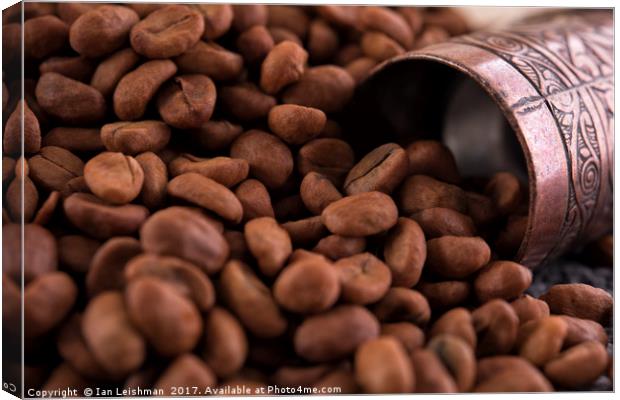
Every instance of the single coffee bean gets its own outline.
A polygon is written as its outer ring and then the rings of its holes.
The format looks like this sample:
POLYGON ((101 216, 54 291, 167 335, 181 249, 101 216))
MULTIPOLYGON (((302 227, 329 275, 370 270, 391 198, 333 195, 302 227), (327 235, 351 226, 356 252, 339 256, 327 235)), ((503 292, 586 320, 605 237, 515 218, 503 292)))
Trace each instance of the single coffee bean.
POLYGON ((33 18, 26 19, 23 24, 23 29, 21 33, 18 33, 18 37, 23 37, 23 49, 25 59, 42 59, 58 51, 65 45, 69 32, 69 28, 67 24, 53 15, 44 15, 33 18))
POLYGON ((104 239, 116 236, 130 235, 138 231, 138 230, 149 214, 148 210, 144 207, 139 205, 129 204, 118 206, 105 203, 98 198, 92 195, 84 193, 74 193, 66 198, 63 205, 65 215, 70 222, 77 228, 95 238, 104 239))
POLYGON ((101 129, 101 139, 107 150, 114 152, 120 152, 129 155, 133 155, 147 151, 156 152, 162 150, 168 143, 170 139, 170 128, 164 123, 160 121, 142 121, 138 122, 118 122, 104 125, 101 129))
POLYGON ((377 61, 377 62, 381 62, 404 53, 405 53, 405 49, 397 42, 384 33, 373 31, 363 33, 360 44, 364 55, 377 61))
POLYGON ((463 392, 471 390, 475 382, 476 368, 476 364, 475 357, 471 348, 464 340, 456 336, 444 334, 436 336, 429 341, 427 348, 435 353, 448 370, 453 377, 459 391, 463 392))
MULTIPOLYGON (((282 224, 282 228, 287 231, 293 244, 297 246, 312 244, 317 242, 327 234, 327 229, 323 224, 320 216, 315 216, 295 221, 290 221, 282 224)), ((276 215, 277 217, 277 210, 276 215)))
POLYGON ((419 281, 426 258, 426 243, 424 235, 419 225, 414 221, 408 218, 400 217, 396 226, 389 231, 384 247, 384 258, 392 273, 392 282, 394 286, 412 287, 419 281))
POLYGON ((317 172, 327 177, 337 188, 341 187, 348 172, 354 164, 355 159, 353 151, 349 144, 339 139, 326 138, 322 139, 316 139, 307 143, 299 150, 297 162, 299 173, 304 176, 311 172, 317 172))
POLYGON ((199 41, 197 43, 175 59, 175 62, 181 72, 191 74, 201 74, 209 76, 212 80, 225 81, 233 80, 239 77, 243 70, 243 60, 241 56, 222 47, 215 43, 199 41))
POLYGON ((599 377, 603 374, 607 366, 608 358, 607 352, 604 346, 596 341, 588 341, 575 346, 559 354, 557 358, 553 359, 544 366, 544 373, 553 383, 561 387, 575 389, 584 387, 593 383, 599 377))
POLYGON ((115 375, 124 376, 138 369, 146 358, 146 344, 140 333, 134 328, 127 313, 122 292, 110 291, 99 295, 89 302, 82 320, 82 331, 87 344, 97 362, 107 371, 115 375))
POLYGON ((144 173, 138 162, 132 157, 116 152, 104 152, 89 160, 84 167, 84 177, 89 188, 93 193, 103 200, 113 204, 125 204, 130 202, 138 196, 141 190, 144 179, 144 173))
POLYGON ((506 215, 515 211, 522 200, 523 196, 521 189, 521 185, 517 177, 507 172, 501 172, 495 174, 488 183, 485 189, 485 194, 492 198, 499 212, 506 215))
POLYGON ((200 39, 204 31, 204 19, 200 13, 184 5, 169 5, 153 12, 132 27, 130 34, 131 47, 138 53, 152 59, 157 58, 167 58, 177 56, 185 52, 200 39))
POLYGON ((398 340, 409 354, 413 353, 416 349, 420 349, 424 346, 425 340, 425 335, 423 330, 412 323, 404 322, 398 322, 394 323, 385 323, 381 324, 381 336, 392 336, 398 340))
POLYGON ((388 291, 391 281, 391 274, 389 269, 385 264, 370 253, 365 253, 343 258, 342 258, 334 264, 335 269, 339 276, 342 289, 342 299, 348 302, 356 304, 368 304, 373 303, 383 298, 388 291))
POLYGON ((246 221, 256 218, 265 217, 269 217, 274 218, 275 216, 271 201, 270 195, 266 187, 259 181, 255 179, 247 179, 237 186, 235 190, 235 195, 241 203, 243 207, 243 219, 246 221))
POLYGON ((155 209, 160 207, 164 204, 166 193, 166 187, 168 183, 168 174, 166 166, 162 160, 155 154, 151 152, 145 152, 136 156, 135 159, 139 164, 144 173, 144 179, 140 196, 143 203, 150 209, 155 209))
POLYGON ((25 287, 23 294, 23 333, 25 338, 36 338, 45 335, 58 325, 67 315, 75 304, 78 292, 78 288, 70 276, 63 272, 55 271, 38 276, 25 287))
POLYGON ((47 190, 54 190, 59 191, 63 190, 68 181, 82 175, 83 171, 84 165, 81 159, 61 147, 52 146, 42 147, 39 153, 28 160, 29 170, 29 177, 34 181, 37 186, 47 190))
POLYGON ((376 339, 372 339, 365 342, 358 348, 355 354, 355 374, 357 382, 366 393, 374 393, 378 394, 387 393, 408 393, 413 391, 415 383, 413 368, 405 350, 402 346, 395 338, 389 337, 381 337, 376 339))
POLYGON ((564 342, 564 348, 568 348, 581 343, 594 340, 599 342, 603 345, 607 345, 608 341, 608 336, 603 326, 595 321, 562 315, 561 317, 565 322, 567 326, 567 333, 564 342))
POLYGON ((258 4, 239 4, 237 5, 232 5, 234 17, 233 20, 233 26, 237 31, 242 32, 255 25, 266 25, 268 18, 269 11, 266 5, 258 4))
POLYGON ((345 180, 344 187, 348 195, 359 193, 373 191, 378 191, 390 194, 401 182, 406 177, 408 166, 408 162, 406 152, 398 145, 393 143, 389 143, 376 148, 359 161, 349 172, 345 180))
POLYGON ((411 356, 411 360, 415 374, 415 389, 417 393, 454 393, 458 391, 456 383, 447 368, 442 362, 435 352, 427 349, 416 349, 411 356))
POLYGON ((425 327, 429 321, 431 316, 431 309, 425 297, 417 291, 405 288, 396 287, 390 288, 387 293, 379 302, 374 305, 372 309, 374 313, 381 322, 399 322, 403 321, 413 323, 421 327, 425 327))
POLYGON ((105 100, 102 95, 97 89, 75 80, 63 76, 54 72, 49 72, 42 75, 37 82, 35 94, 37 102, 46 113, 68 124, 75 125, 91 124, 100 121, 105 116, 106 110, 106 105, 105 100))
POLYGON ((269 289, 251 270, 247 265, 235 260, 231 260, 226 265, 220 276, 220 286, 224 299, 230 308, 237 316, 241 322, 250 332, 259 337, 266 338, 278 337, 286 331, 287 321, 282 314, 269 289))
POLYGON ((269 111, 268 120, 269 127, 272 132, 289 144, 294 145, 301 145, 305 143, 319 135, 325 127, 326 117, 324 113, 317 109, 290 104, 276 105, 269 111))
POLYGON ((38 191, 35 185, 29 177, 25 176, 23 178, 18 176, 8 185, 6 192, 6 207, 13 221, 18 222, 23 218, 24 222, 31 222, 36 212, 39 199, 38 191))
POLYGON ((331 65, 324 65, 307 69, 299 81, 287 88, 282 95, 283 102, 289 104, 297 104, 303 106, 315 108, 327 113, 337 112, 341 110, 344 106, 351 98, 353 94, 355 84, 353 78, 343 69, 339 67, 331 65))
POLYGON ((163 120, 168 124, 176 128, 182 129, 197 128, 209 120, 213 112, 215 106, 216 96, 216 89, 214 83, 208 76, 195 74, 196 75, 184 75, 175 77, 172 81, 162 87, 158 95, 157 102, 158 110, 163 120))
POLYGON ((461 179, 456 164, 454 157, 450 150, 441 142, 429 140, 420 140, 414 142, 407 146, 406 151, 409 161, 409 166, 408 175, 426 175, 445 182, 453 184, 459 183, 461 179))
POLYGON ((244 60, 249 64, 253 64, 261 62, 273 48, 275 45, 274 40, 272 36, 265 26, 255 25, 243 32, 238 36, 236 44, 239 51, 243 56, 244 60))
POLYGON ((266 94, 261 91, 254 85, 250 83, 240 83, 218 89, 218 99, 223 110, 229 115, 242 121, 254 121, 266 117, 271 109, 277 104, 277 100, 273 97, 266 94))
POLYGON ((10 115, 6 122, 4 133, 3 144, 4 152, 8 154, 21 154, 22 146, 24 153, 35 153, 39 151, 41 147, 41 132, 38 119, 30 108, 27 102, 20 100, 15 109, 10 115))
POLYGON ((288 147, 279 139, 275 136, 259 130, 250 130, 241 135, 231 144, 230 155, 233 158, 245 159, 249 164, 250 168, 250 174, 256 178, 271 189, 277 188, 283 185, 287 180, 291 174, 293 169, 293 161, 292 154, 288 147))
POLYGON ((89 296, 94 297, 105 291, 121 290, 125 287, 124 272, 127 263, 133 258, 141 253, 142 249, 138 240, 130 237, 116 237, 109 240, 99 247, 92 259, 90 267, 86 276, 86 286, 89 296))
POLYGON ((198 357, 192 354, 184 354, 173 360, 157 380, 153 387, 154 390, 160 391, 166 396, 174 396, 178 388, 193 387, 197 387, 204 388, 213 387, 218 380, 211 368, 202 360, 198 357))
POLYGON ((197 173, 189 172, 178 176, 172 179, 167 186, 167 192, 170 196, 184 200, 213 212, 221 217, 234 223, 239 223, 243 215, 243 207, 239 201, 229 189, 213 180, 197 173))
POLYGON ((231 5, 225 4, 193 4, 192 6, 204 17, 205 27, 203 38, 211 40, 216 39, 225 34, 231 27, 234 15, 233 8, 231 5))
POLYGON ((57 250, 56 241, 53 235, 45 228, 35 224, 25 224, 23 227, 23 241, 22 238, 22 229, 21 224, 12 223, 2 225, 3 267, 3 273, 5 274, 16 282, 21 282, 22 276, 25 284, 35 279, 56 271, 58 266, 57 259, 57 250), (23 248, 23 260, 22 257, 22 246, 23 248))
POLYGON ((378 31, 385 33, 406 49, 411 49, 413 46, 413 40, 414 36, 412 31, 405 18, 395 11, 385 7, 363 7, 359 15, 360 25, 363 30, 378 31))
POLYGON ((214 274, 222 268, 229 254, 229 247, 223 236, 215 225, 197 211, 181 207, 170 207, 154 213, 142 226, 140 230, 141 243, 145 251, 157 254, 174 256, 191 262, 201 268, 208 274, 214 274))
POLYGON ((468 281, 449 280, 436 282, 422 281, 414 287, 418 290, 426 297, 432 309, 447 310, 464 303, 470 298, 471 286, 468 281))
POLYGON ((56 127, 52 129, 43 137, 42 144, 47 147, 49 146, 60 147, 71 152, 90 152, 101 151, 105 148, 100 135, 100 130, 95 128, 56 127))
POLYGON ((198 173, 219 183, 229 188, 238 184, 248 177, 249 171, 249 165, 247 161, 242 159, 223 157, 215 157, 210 159, 197 157, 190 154, 183 154, 172 160, 168 165, 171 175, 176 176, 186 173, 193 172, 198 173))
POLYGON ((154 96, 162 84, 170 78, 176 73, 177 69, 176 65, 170 60, 155 60, 144 63, 132 71, 123 76, 118 83, 114 91, 113 98, 114 111, 117 117, 122 120, 136 120, 140 118, 144 115, 147 105, 154 96))
POLYGON ((206 311, 212 308, 215 302, 215 291, 213 285, 208 277, 196 266, 190 263, 175 257, 161 256, 150 254, 141 254, 133 257, 125 263, 124 268, 120 271, 125 282, 130 282, 135 279, 145 276, 150 276, 159 278, 174 286, 180 293, 192 300, 201 311, 206 311))
POLYGON ((548 304, 552 314, 563 314, 579 318, 590 319, 603 324, 607 322, 610 318, 613 307, 613 299, 611 295, 604 290, 585 284, 573 283, 575 284, 560 284, 554 285, 544 294, 539 298, 548 304))
POLYGON ((201 315, 195 305, 175 289, 172 285, 161 279, 149 276, 145 276, 129 281, 125 293, 125 300, 128 313, 132 322, 160 355, 169 357, 191 351, 196 345, 202 333, 203 328, 201 315))
POLYGON ((559 354, 567 333, 567 323, 559 316, 551 316, 537 321, 531 321, 535 323, 530 334, 526 336, 519 349, 519 355, 525 358, 533 364, 537 366, 543 366, 559 354))
POLYGON ((274 218, 270 217, 260 217, 247 222, 244 228, 244 234, 248 248, 256 260, 262 273, 268 276, 275 276, 281 270, 292 251, 292 244, 288 232, 280 226, 274 218))
POLYGON ((503 300, 495 299, 487 302, 472 312, 473 323, 479 338, 478 345, 476 351, 478 355, 483 356, 495 354, 504 354, 510 352, 514 345, 517 338, 519 323, 518 317, 510 305, 503 300))
POLYGON ((294 340, 295 352, 303 358, 313 362, 324 362, 338 359, 353 353, 360 344, 378 337, 380 329, 377 319, 366 309, 360 306, 348 305, 342 305, 324 313, 309 317, 296 329, 294 340))
POLYGON ((429 239, 445 236, 475 236, 476 232, 476 226, 471 218, 452 209, 448 208, 437 207, 422 210, 412 214, 411 218, 417 222, 424 232, 425 236, 429 239))
POLYGON ((90 267, 91 261, 99 248, 101 243, 96 240, 80 235, 67 235, 59 238, 57 243, 58 245, 58 259, 61 264, 69 269, 73 272, 82 273, 87 273, 90 267))
POLYGON ((81 56, 68 57, 60 56, 49 58, 39 65, 39 71, 41 75, 48 72, 55 72, 72 79, 83 82, 87 82, 90 78, 94 70, 94 67, 92 63, 88 58, 81 56))
POLYGON ((531 320, 537 320, 549 316, 550 312, 549 307, 546 302, 535 298, 527 294, 525 294, 512 301, 510 304, 517 315, 519 319, 519 323, 522 324, 531 320))
POLYGON ((283 88, 292 83, 299 81, 304 74, 304 68, 309 54, 299 44, 289 41, 283 41, 275 46, 267 55, 261 66, 260 86, 267 94, 276 94, 283 88))
POLYGON ((467 203, 465 193, 462 189, 456 186, 436 180, 430 177, 422 175, 412 175, 405 179, 401 187, 399 197, 399 205, 402 211, 407 214, 412 214, 425 209, 438 207, 449 208, 461 213, 467 213, 467 203))
POLYGON ((426 265, 430 270, 447 278, 459 279, 467 277, 484 267, 490 261, 490 248, 482 238, 476 237, 443 236, 439 238, 429 240, 427 243, 427 260, 426 265))
POLYGON ((332 260, 337 260, 343 258, 352 256, 364 252, 366 245, 366 239, 362 237, 347 237, 336 235, 330 235, 320 240, 313 249, 314 252, 321 254, 332 260))
POLYGON ((316 172, 309 172, 303 179, 300 186, 300 194, 303 202, 307 209, 316 215, 320 215, 323 210, 330 204, 342 198, 343 197, 330 180, 325 176, 316 172))
MULTIPOLYGON (((476 349, 477 343, 477 336, 472 315, 467 309, 461 307, 457 307, 445 313, 435 321, 429 333, 429 338, 444 334, 448 334, 459 337, 469 344, 472 349, 476 349)), ((515 337, 516 335, 516 326, 515 328, 515 337)))
POLYGON ((330 61, 338 51, 340 43, 337 31, 330 26, 327 22, 321 19, 315 19, 310 24, 308 31, 307 46, 310 60, 315 64, 326 63, 330 61))
POLYGON ((206 339, 202 352, 204 359, 218 377, 223 378, 232 376, 242 368, 246 360, 248 349, 248 341, 245 333, 240 323, 233 315, 223 308, 215 307, 209 312, 205 318, 205 325, 204 329, 206 339))
POLYGON ((321 215, 324 225, 333 233, 344 236, 358 237, 373 235, 388 230, 397 223, 398 213, 396 206, 391 198, 383 193, 379 192, 366 192, 347 197, 332 203, 324 209, 321 215))
POLYGON ((292 312, 305 314, 310 313, 317 313, 328 310, 336 303, 340 294, 340 283, 338 274, 331 264, 327 261, 317 258, 303 260, 293 263, 283 269, 274 283, 273 290, 275 300, 285 309, 292 312))
POLYGON ((111 53, 119 48, 126 42, 130 30, 134 24, 138 23, 139 19, 138 15, 132 9, 122 6, 104 5, 85 13, 78 17, 71 26, 69 33, 69 41, 73 49, 81 55, 91 58, 97 58, 111 53))
POLYGON ((479 301, 483 303, 495 298, 499 298, 507 300, 511 300, 521 295, 532 284, 532 272, 527 268, 519 264, 508 261, 494 261, 481 269, 474 281, 474 288, 479 301))
POLYGON ((114 53, 104 60, 100 62, 94 72, 90 81, 90 85, 102 93, 104 97, 109 98, 113 93, 120 80, 130 71, 135 67, 139 60, 139 56, 130 48, 125 48, 114 53))

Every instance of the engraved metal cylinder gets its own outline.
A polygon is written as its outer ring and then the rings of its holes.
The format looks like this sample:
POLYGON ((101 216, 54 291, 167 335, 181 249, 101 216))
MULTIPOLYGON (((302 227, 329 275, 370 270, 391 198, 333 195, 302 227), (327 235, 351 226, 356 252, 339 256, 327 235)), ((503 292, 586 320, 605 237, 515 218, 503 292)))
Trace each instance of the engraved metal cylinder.
MULTIPOLYGON (((451 123, 445 121, 456 90, 466 81, 475 84, 506 120, 510 138, 500 143, 513 141, 522 151, 524 169, 529 182, 529 215, 527 229, 516 259, 527 266, 534 267, 611 230, 612 218, 614 108, 613 103, 613 16, 609 10, 550 13, 521 22, 503 31, 480 31, 399 56, 380 65, 360 87, 352 106, 350 129, 362 147, 389 140, 406 143, 413 138, 436 137, 451 123)), ((485 163, 487 159, 510 160, 514 158, 509 146, 498 145, 496 139, 483 140, 485 131, 465 138, 465 150, 479 149, 478 160, 485 163)), ((481 106, 473 111, 488 112, 481 106)), ((482 114, 482 121, 493 119, 482 114)))

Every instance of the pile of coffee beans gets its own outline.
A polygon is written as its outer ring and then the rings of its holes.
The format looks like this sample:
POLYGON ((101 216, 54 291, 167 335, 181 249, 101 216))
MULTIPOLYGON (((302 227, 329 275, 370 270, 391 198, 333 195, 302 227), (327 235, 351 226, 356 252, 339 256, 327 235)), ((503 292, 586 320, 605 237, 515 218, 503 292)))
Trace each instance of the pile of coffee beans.
POLYGON ((409 143, 386 143, 365 154, 356 154, 343 134, 339 118, 358 85, 381 60, 467 32, 463 19, 452 9, 316 6, 24 3, 24 97, 21 101, 19 74, 9 63, 19 59, 19 8, 4 13, 3 110, 6 118, 3 141, 3 318, 6 341, 19 343, 21 262, 20 219, 24 219, 24 319, 26 388, 45 390, 100 388, 127 395, 148 389, 156 394, 199 395, 243 387, 237 394, 550 391, 584 388, 611 371, 607 332, 613 301, 606 291, 582 284, 557 284, 538 299, 525 294, 532 281, 531 270, 513 261, 527 227, 528 186, 506 171, 482 177, 461 177, 451 151, 438 141, 420 140, 409 143))

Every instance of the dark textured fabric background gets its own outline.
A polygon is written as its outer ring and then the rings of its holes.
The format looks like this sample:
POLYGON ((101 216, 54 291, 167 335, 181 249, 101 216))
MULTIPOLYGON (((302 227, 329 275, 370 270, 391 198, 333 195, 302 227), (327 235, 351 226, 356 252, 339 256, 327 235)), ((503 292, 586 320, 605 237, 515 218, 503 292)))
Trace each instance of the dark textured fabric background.
MULTIPOLYGON (((570 258, 565 258, 540 267, 534 271, 534 278, 533 283, 528 292, 531 295, 536 297, 546 292, 551 285, 562 283, 585 283, 599 288, 603 288, 613 295, 613 269, 609 267, 591 267, 583 264, 570 258)), ((589 389, 597 391, 607 391, 612 390, 612 382, 606 377, 602 377, 589 389)), ((609 336, 608 352, 613 353, 613 320, 609 326, 605 327, 609 336)))

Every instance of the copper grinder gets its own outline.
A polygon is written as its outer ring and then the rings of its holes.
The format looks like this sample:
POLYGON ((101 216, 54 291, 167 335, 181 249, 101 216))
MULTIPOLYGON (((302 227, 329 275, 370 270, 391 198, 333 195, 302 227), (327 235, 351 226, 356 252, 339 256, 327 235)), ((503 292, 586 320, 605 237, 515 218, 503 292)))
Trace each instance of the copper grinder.
POLYGON ((389 141, 406 144, 415 139, 428 138, 440 139, 452 150, 463 175, 491 174, 500 171, 509 171, 521 176, 529 184, 529 217, 525 235, 515 259, 525 265, 535 267, 612 230, 613 193, 613 139, 614 107, 613 16, 611 10, 564 10, 544 13, 521 21, 505 30, 476 32, 399 56, 380 64, 360 87, 351 106, 348 132, 354 132, 359 152, 367 151, 375 145, 389 141))

